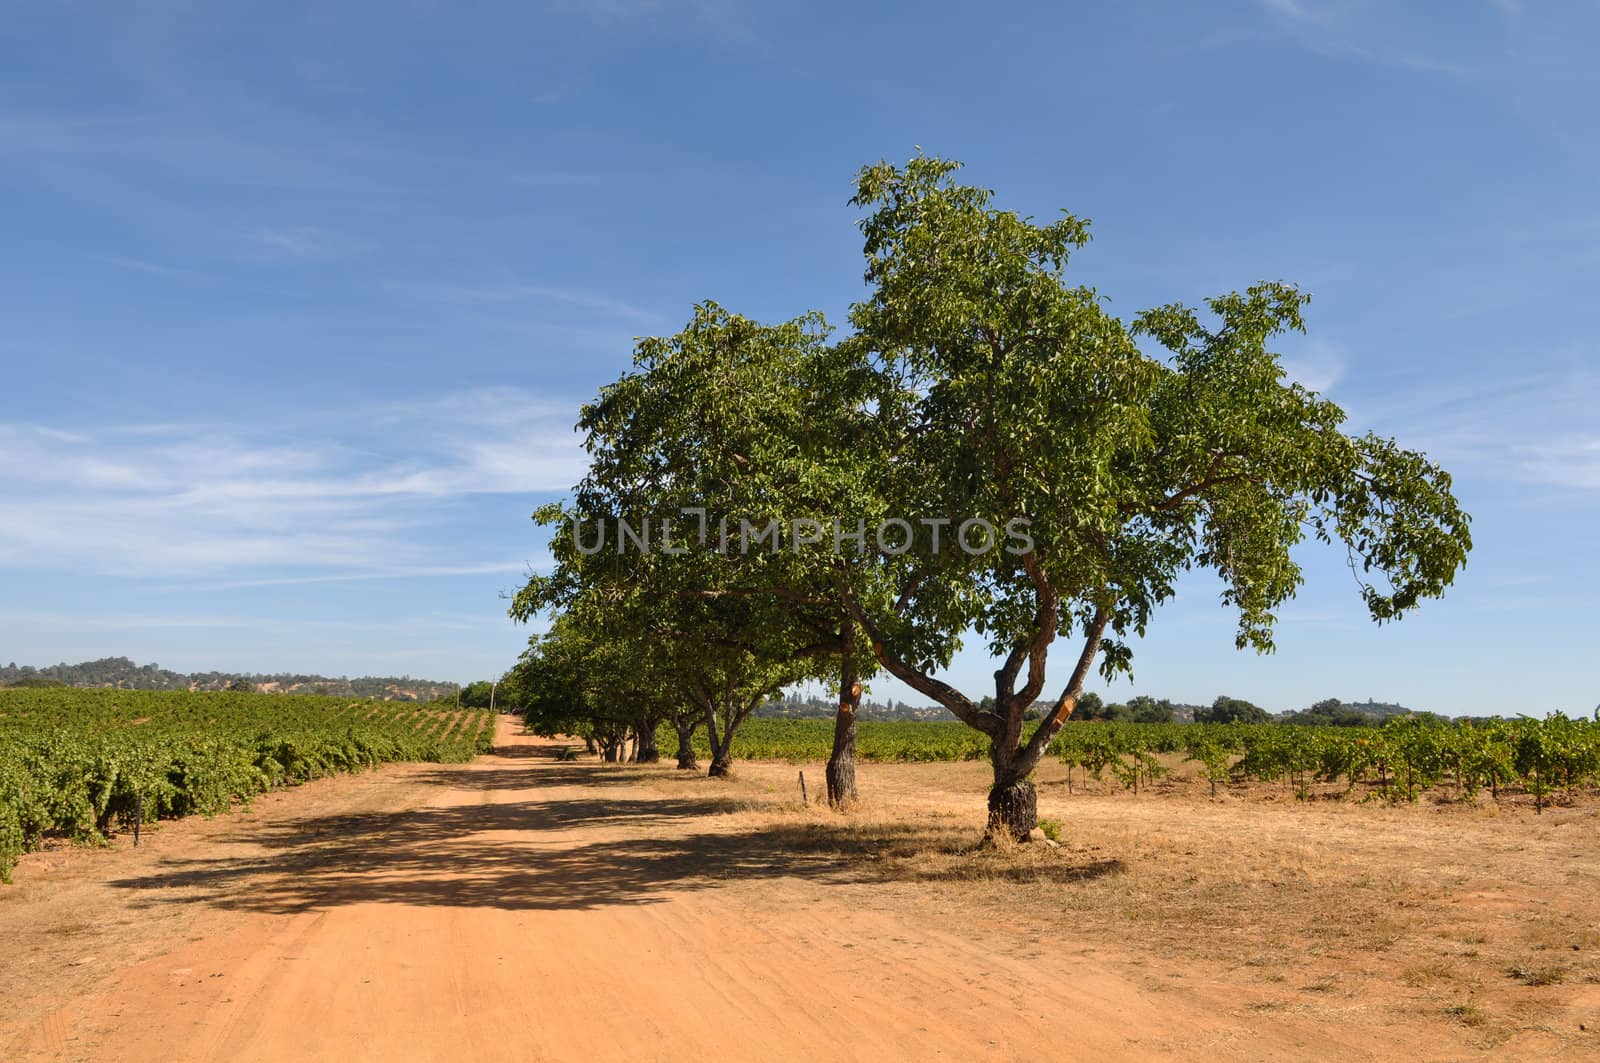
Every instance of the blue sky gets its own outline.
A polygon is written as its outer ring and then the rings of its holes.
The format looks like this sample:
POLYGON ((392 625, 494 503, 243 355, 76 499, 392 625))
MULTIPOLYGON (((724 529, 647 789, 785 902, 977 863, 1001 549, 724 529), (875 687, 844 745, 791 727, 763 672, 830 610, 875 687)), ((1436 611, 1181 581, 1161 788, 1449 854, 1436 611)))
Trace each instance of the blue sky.
MULTIPOLYGON (((1443 712, 1588 711, 1600 697, 1594 661, 1600 505, 1600 353, 1593 313, 1600 274, 1600 77, 1593 63, 1600 13, 1593 4, 1459 2, 1401 5, 1330 0, 1040 5, 651 3, 0 3, 0 661, 41 664, 119 653, 177 668, 477 677, 500 671, 527 641, 500 599, 544 553, 529 513, 580 475, 574 408, 629 364, 633 336, 673 331, 703 297, 770 320, 817 308, 838 321, 863 287, 849 180, 861 163, 926 150, 959 160, 1008 207, 1044 215, 1063 208, 1093 219, 1095 240, 1073 265, 1122 314, 1282 277, 1311 290, 1310 334, 1282 346, 1292 373, 1345 405, 1353 421, 1427 450, 1454 472, 1478 544, 1456 589, 1399 625, 1373 628, 1338 557, 1307 548, 1308 587, 1283 615, 1275 657, 1236 652, 1212 582, 1190 582, 1138 650, 1134 691, 1197 701, 1225 692, 1283 710, 1329 696, 1388 699, 1443 712)), ((980 695, 992 666, 968 650, 951 674, 980 695)), ((873 696, 906 696, 880 680, 873 696)))

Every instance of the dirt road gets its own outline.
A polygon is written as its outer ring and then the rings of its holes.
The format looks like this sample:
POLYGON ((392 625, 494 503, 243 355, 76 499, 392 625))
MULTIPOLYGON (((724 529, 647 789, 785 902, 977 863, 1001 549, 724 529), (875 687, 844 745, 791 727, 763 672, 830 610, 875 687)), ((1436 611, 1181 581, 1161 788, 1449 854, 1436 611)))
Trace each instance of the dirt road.
POLYGON ((203 825, 171 824, 148 850, 74 854, 60 883, 27 868, 0 921, 58 919, 61 905, 100 905, 102 921, 154 932, 63 930, 102 935, 86 976, 58 970, 72 946, 38 945, 28 980, 8 991, 23 1007, 0 1032, 4 1060, 715 1060, 1125 1058, 1431 1058, 1446 1047, 1420 1029, 1334 1026, 1314 1016, 1251 1014, 1227 983, 1198 978, 1179 956, 1164 964, 1090 943, 1041 939, 1005 925, 976 924, 941 909, 937 892, 880 883, 853 861, 797 861, 782 832, 753 831, 737 802, 662 768, 653 789, 633 776, 555 760, 550 744, 515 735, 504 719, 496 753, 464 766, 390 771, 279 796, 270 807, 203 825))

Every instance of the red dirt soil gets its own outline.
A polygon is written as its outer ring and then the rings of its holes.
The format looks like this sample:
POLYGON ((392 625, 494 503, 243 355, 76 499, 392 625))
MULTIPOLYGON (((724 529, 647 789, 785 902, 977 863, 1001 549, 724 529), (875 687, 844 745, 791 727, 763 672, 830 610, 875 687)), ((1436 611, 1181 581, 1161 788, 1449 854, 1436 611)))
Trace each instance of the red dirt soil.
POLYGON ((1477 1057, 1468 1030, 1378 1016, 1254 1011, 1242 1004, 1238 982, 1170 956, 1123 950, 1102 937, 1066 941, 942 907, 926 886, 866 881, 833 863, 824 874, 736 831, 750 812, 649 788, 591 764, 557 761, 548 742, 518 735, 503 717, 496 752, 465 766, 408 766, 310 784, 231 817, 166 825, 139 850, 63 850, 27 858, 9 897, 0 892, 0 930, 17 946, 0 1031, 0 1060, 534 1060, 1099 1059, 1410 1059, 1477 1057))

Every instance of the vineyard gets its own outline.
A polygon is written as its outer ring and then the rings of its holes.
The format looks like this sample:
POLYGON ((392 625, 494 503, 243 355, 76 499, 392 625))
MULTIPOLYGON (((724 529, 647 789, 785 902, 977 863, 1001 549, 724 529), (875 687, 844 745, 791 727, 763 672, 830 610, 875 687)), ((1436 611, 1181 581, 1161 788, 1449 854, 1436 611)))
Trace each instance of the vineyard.
POLYGON ((271 789, 338 772, 352 772, 390 761, 460 762, 491 748, 494 722, 487 711, 316 696, 65 689, 0 690, 0 879, 7 877, 18 856, 52 835, 92 843, 116 827, 197 813, 211 815, 271 789))
MULTIPOLYGON (((941 762, 979 759, 987 754, 988 739, 981 734, 956 722, 884 721, 864 721, 857 724, 857 756, 862 760, 880 762, 941 762)), ((834 721, 830 719, 774 719, 752 718, 741 724, 733 739, 733 755, 739 759, 803 761, 827 760, 833 743, 834 721)), ((662 753, 675 755, 679 744, 671 727, 662 727, 658 733, 662 753)), ((697 756, 710 755, 704 726, 697 729, 694 738, 697 756)))
MULTIPOLYGON (((18 855, 51 836, 94 842, 119 827, 196 813, 214 814, 273 788, 392 761, 460 762, 490 748, 494 722, 485 711, 314 696, 61 689, 0 691, 0 874, 8 874, 18 855)), ((1412 800, 1438 789, 1458 798, 1530 796, 1537 811, 1557 797, 1600 786, 1600 724, 1559 716, 1450 722, 1427 717, 1398 718, 1379 728, 1338 728, 1267 724, 1087 724, 1066 726, 1050 745, 1050 754, 1066 765, 1068 786, 1112 782, 1137 794, 1189 762, 1212 788, 1263 781, 1307 797, 1313 784, 1362 799, 1412 800)), ((959 723, 864 721, 858 725, 857 756, 871 762, 976 761, 987 756, 987 737, 959 723)), ((732 752, 738 759, 825 761, 832 747, 833 721, 754 719, 737 731, 732 752)), ((664 754, 676 753, 676 734, 665 726, 658 737, 664 754)), ((699 755, 709 754, 703 728, 694 736, 699 755)))
MULTIPOLYGON (((1451 723, 1428 717, 1398 717, 1380 728, 1340 728, 1269 724, 1157 724, 1103 723, 1068 725, 1052 741, 1049 753, 1068 766, 1068 782, 1110 779, 1135 792, 1170 773, 1173 761, 1196 763, 1212 786, 1256 781, 1281 784, 1304 796, 1312 783, 1339 784, 1352 795, 1409 801, 1441 786, 1459 797, 1530 795, 1539 811, 1558 793, 1568 794, 1600 785, 1600 723, 1556 715, 1540 720, 1530 718, 1473 720, 1451 723)), ((866 761, 911 762, 974 760, 987 756, 988 738, 957 722, 865 722, 858 723, 857 756, 866 761)), ((828 759, 834 726, 831 720, 754 720, 748 721, 734 739, 734 754, 739 758, 802 761, 828 759)), ((676 736, 664 728, 659 741, 664 753, 676 752, 676 736)), ((706 753, 703 729, 696 735, 697 753, 706 753)))

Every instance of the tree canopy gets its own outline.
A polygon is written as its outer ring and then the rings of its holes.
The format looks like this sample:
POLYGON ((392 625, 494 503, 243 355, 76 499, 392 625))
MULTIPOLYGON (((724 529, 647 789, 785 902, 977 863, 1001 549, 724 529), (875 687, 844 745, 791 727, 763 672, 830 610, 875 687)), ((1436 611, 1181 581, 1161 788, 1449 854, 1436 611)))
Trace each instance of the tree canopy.
MULTIPOLYGON (((676 656, 717 669, 733 691, 720 716, 724 735, 742 718, 732 705, 830 666, 841 678, 841 743, 860 677, 880 666, 990 738, 990 827, 1025 838, 1036 820, 1030 774, 1061 724, 1074 713, 1092 670, 1110 678, 1130 671, 1134 644, 1185 572, 1208 569, 1222 580, 1222 602, 1237 615, 1236 646, 1271 652, 1278 610, 1303 582, 1293 549, 1311 538, 1343 550, 1373 621, 1389 623, 1446 590, 1465 561, 1471 536, 1443 468, 1386 437, 1347 433, 1342 409, 1287 377, 1271 345, 1304 327, 1305 292, 1272 280, 1210 298, 1200 309, 1172 303, 1120 320, 1068 264, 1089 239, 1088 221, 1066 213, 1043 223, 997 207, 990 191, 957 181, 958 164, 920 154, 902 167, 880 162, 859 172, 852 202, 861 209, 867 296, 850 310, 851 334, 837 340, 815 312, 769 327, 704 303, 679 335, 639 342, 634 368, 582 412, 592 464, 569 506, 540 514, 555 530, 556 574, 532 579, 513 609, 522 618, 587 599, 602 612, 627 601, 634 629, 671 642, 676 656), (979 636, 997 662, 992 690, 962 692, 941 677, 960 638, 979 636), (1059 639, 1074 639, 1064 676, 1046 691, 1050 650, 1059 639), (609 520, 615 533, 596 542, 593 529, 609 520)), ((1172 707, 1145 698, 1129 716, 1170 719, 1172 707)))
POLYGON ((1195 714, 1195 723, 1266 723, 1272 718, 1264 709, 1244 700, 1223 695, 1216 698, 1210 707, 1198 709, 1195 714))

